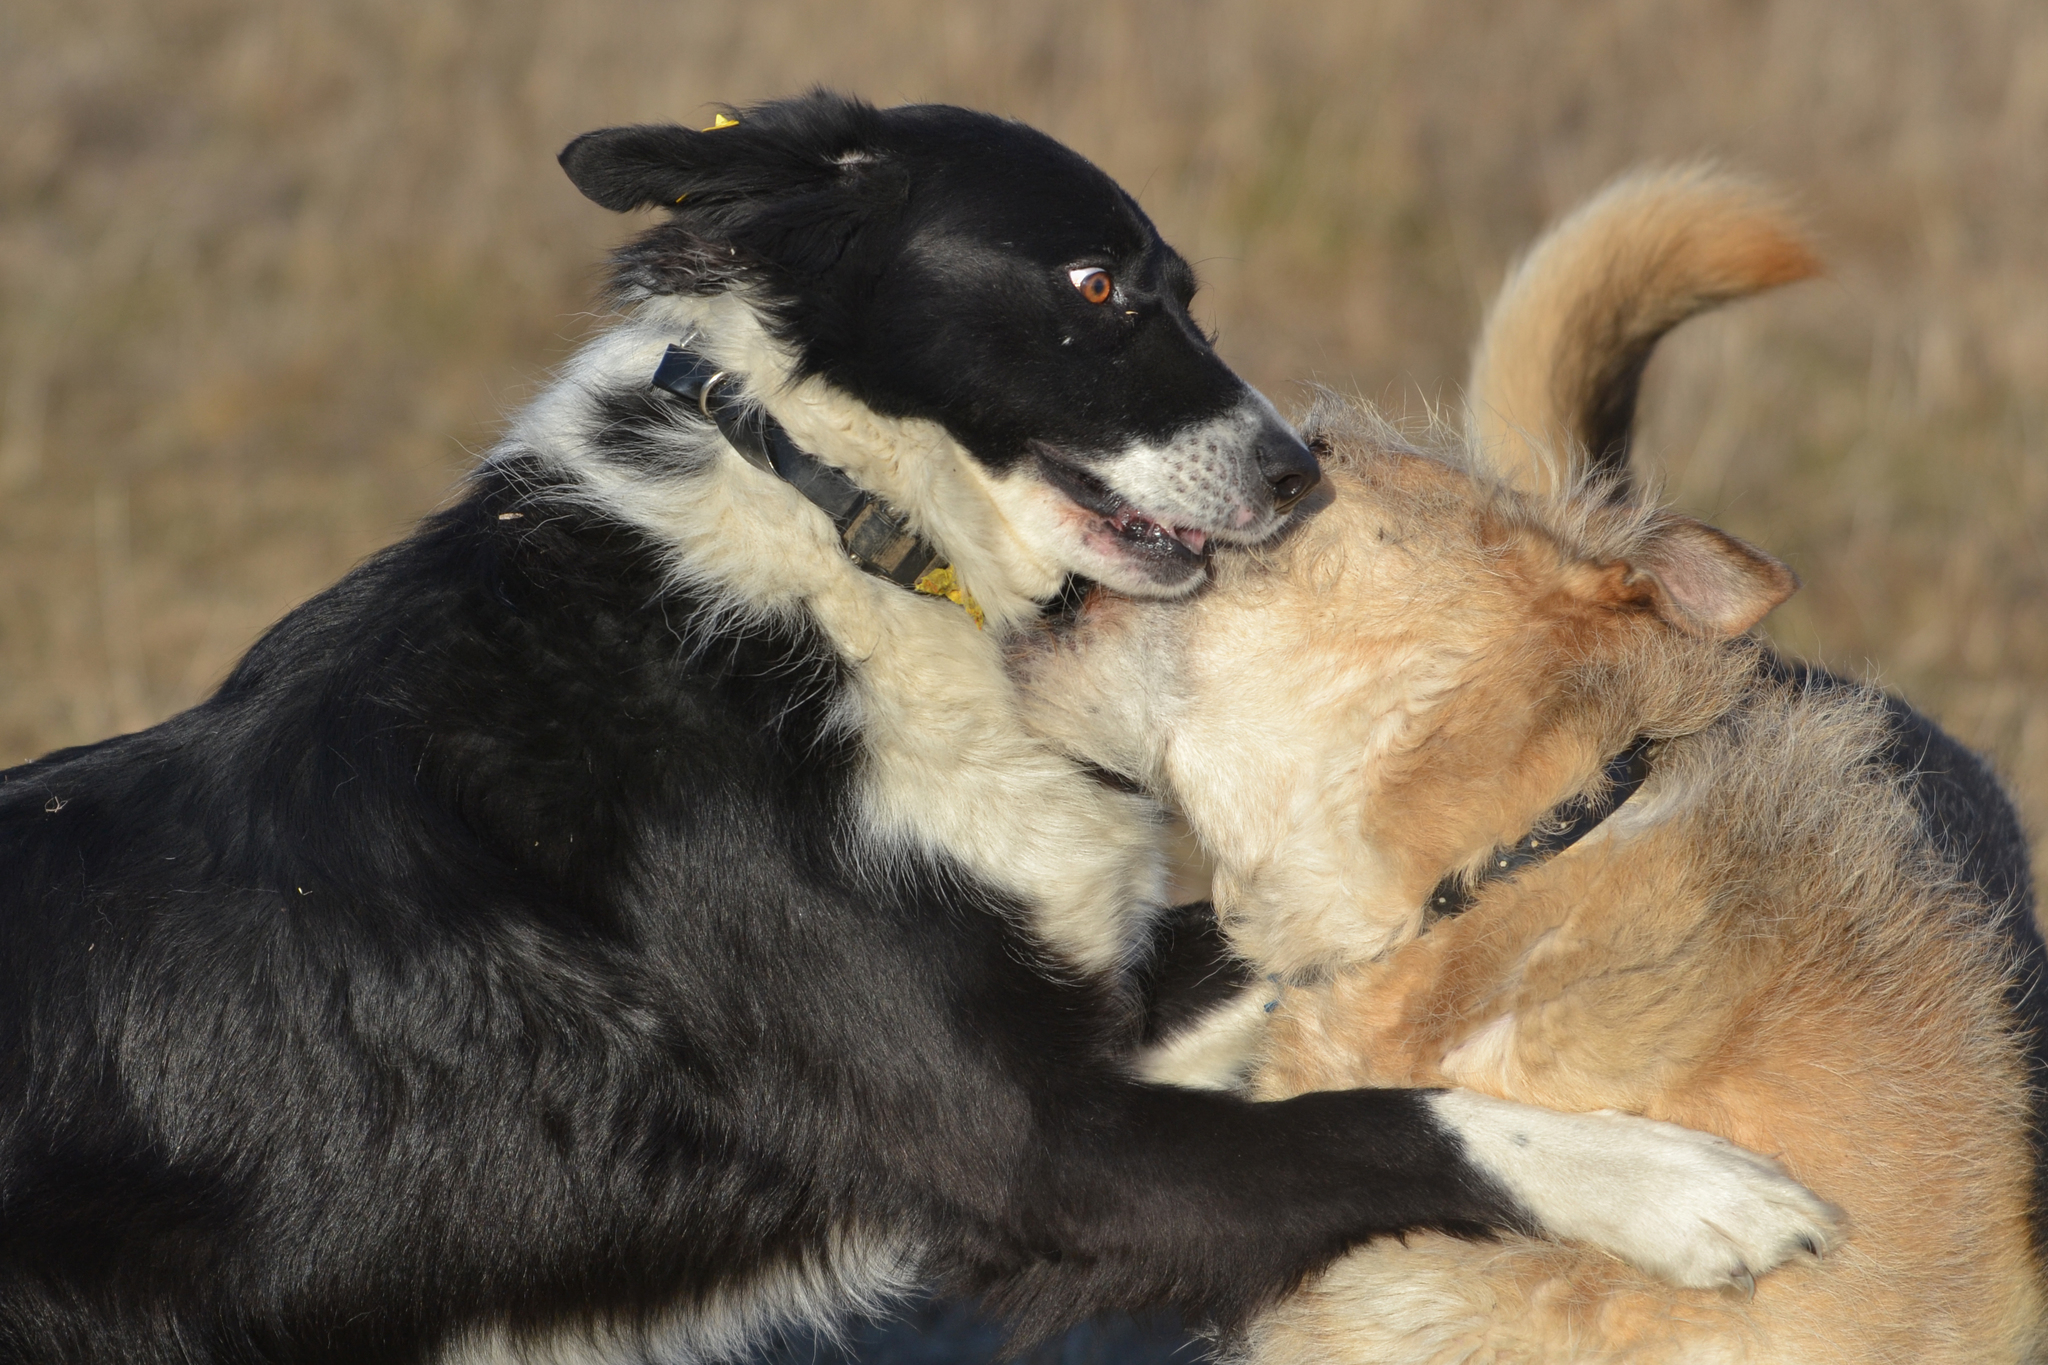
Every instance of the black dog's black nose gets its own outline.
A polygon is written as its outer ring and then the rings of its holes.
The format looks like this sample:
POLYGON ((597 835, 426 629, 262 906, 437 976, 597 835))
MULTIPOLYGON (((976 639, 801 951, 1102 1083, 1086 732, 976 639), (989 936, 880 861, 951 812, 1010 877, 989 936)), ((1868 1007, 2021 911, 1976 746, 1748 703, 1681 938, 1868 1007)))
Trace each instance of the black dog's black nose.
POLYGON ((1260 435, 1257 453, 1257 464, 1273 495, 1276 512, 1286 512, 1320 482, 1320 468, 1314 452, 1291 431, 1273 421, 1260 435))

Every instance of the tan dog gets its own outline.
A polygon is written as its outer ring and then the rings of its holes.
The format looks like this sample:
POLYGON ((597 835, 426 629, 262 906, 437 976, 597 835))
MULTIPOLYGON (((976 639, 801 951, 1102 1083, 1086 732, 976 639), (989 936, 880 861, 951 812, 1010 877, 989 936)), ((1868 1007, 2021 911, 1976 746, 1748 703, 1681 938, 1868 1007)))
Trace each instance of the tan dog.
POLYGON ((1178 802, 1216 863, 1216 904, 1235 947, 1277 982, 1162 1050, 1159 1078, 1219 1084, 1248 1040, 1261 1096, 1362 1085, 1454 1085, 1568 1111, 1617 1109, 1707 1130, 1767 1154, 1848 1215, 1848 1238, 1823 1261, 1796 1263, 1756 1284, 1753 1297, 1670 1288, 1595 1252, 1533 1239, 1470 1242, 1431 1233, 1356 1251, 1258 1322, 1240 1348, 1253 1361, 2015 1361, 2040 1348, 2043 1296, 2029 1236, 2025 1066, 2003 992, 2008 953, 1981 898, 1935 850, 1885 750, 1891 736, 1881 696, 1780 666, 1745 633, 1796 586, 1778 562, 1721 532, 1630 499, 1617 480, 1642 363, 1661 332, 1700 307, 1811 272, 1812 258, 1768 202, 1737 182, 1695 171, 1625 181, 1559 229, 1508 284, 1478 354, 1470 446, 1420 449, 1366 412, 1328 409, 1313 424, 1327 455, 1330 503, 1279 545, 1219 560, 1212 592, 1171 606, 1093 599, 1070 632, 1019 659, 1042 731, 1178 802), (1586 470, 1548 451, 1578 440, 1586 470))

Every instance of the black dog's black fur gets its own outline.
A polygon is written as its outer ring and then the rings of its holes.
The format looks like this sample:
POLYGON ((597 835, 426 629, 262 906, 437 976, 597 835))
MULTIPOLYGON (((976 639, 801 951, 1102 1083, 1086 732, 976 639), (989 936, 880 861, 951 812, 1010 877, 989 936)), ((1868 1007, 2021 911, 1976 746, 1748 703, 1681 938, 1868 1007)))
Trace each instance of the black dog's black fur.
MULTIPOLYGON (((1143 1029, 1131 981, 1049 969, 1022 908, 939 852, 878 861, 865 846, 850 797, 861 744, 835 706, 849 666, 811 624, 739 621, 668 573, 667 549, 595 507, 554 462, 510 451, 482 469, 461 501, 275 626, 207 702, 150 730, 53 755, 0 775, 0 1360, 30 1362, 417 1362, 476 1339, 592 1330, 633 1360, 656 1326, 708 1323, 719 1295, 744 1297, 798 1271, 860 1280, 859 1244, 898 1250, 1038 1332, 1103 1308, 1162 1304, 1230 1322, 1364 1236, 1418 1225, 1473 1231, 1525 1221, 1411 1092, 1354 1092, 1263 1104, 1133 1082, 1124 1061, 1143 1029)), ((1042 398, 1012 402, 1000 367, 939 393, 940 354, 869 371, 865 354, 925 324, 860 323, 890 278, 870 260, 840 279, 863 234, 786 204, 751 252, 813 365, 877 407, 936 413, 1001 461, 1045 430, 1073 442, 1095 423, 1148 431, 1182 395, 1118 351, 1060 424, 1042 398)), ((964 125, 988 161, 951 186, 955 210, 1034 224, 1101 195, 1037 136, 958 111, 919 111, 914 127, 964 125)), ((740 216, 815 158, 705 182, 709 209, 740 216)), ((691 288, 704 288, 706 221, 689 237, 656 234, 626 259, 661 288, 662 252, 692 255, 691 288)), ((992 367, 1042 356, 1012 336, 975 334, 949 341, 992 367)), ((648 171, 600 157, 578 174, 630 201, 648 171)), ((783 110, 790 120, 861 122, 875 111, 822 97, 783 110)), ((1223 385, 1176 318, 1158 346, 1193 348, 1188 394, 1223 385)), ((1176 297, 1170 252, 1146 237, 1132 261, 1176 297)), ((914 199, 892 170, 871 191, 885 209, 914 199)), ((626 404, 614 429, 660 420, 626 404)))

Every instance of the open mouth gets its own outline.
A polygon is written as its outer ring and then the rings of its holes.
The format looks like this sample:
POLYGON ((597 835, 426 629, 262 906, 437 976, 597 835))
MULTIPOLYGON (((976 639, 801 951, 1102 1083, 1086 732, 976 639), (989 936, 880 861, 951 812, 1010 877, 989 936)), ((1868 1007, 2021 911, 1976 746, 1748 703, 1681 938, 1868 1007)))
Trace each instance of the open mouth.
POLYGON ((1161 564, 1200 566, 1207 552, 1208 533, 1198 529, 1177 526, 1150 517, 1091 474, 1052 456, 1043 446, 1036 450, 1041 470, 1048 481, 1073 503, 1099 517, 1110 532, 1134 555, 1161 564))

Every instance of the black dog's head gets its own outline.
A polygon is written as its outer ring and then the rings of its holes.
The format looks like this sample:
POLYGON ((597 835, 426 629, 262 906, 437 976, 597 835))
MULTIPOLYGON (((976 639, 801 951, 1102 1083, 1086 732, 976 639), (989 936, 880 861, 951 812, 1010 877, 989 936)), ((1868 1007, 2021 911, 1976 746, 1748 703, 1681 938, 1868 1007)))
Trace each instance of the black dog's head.
POLYGON ((583 193, 614 211, 658 205, 671 217, 620 253, 618 286, 627 297, 741 291, 795 358, 800 377, 816 376, 884 416, 937 421, 979 465, 1010 524, 1069 571, 1142 595, 1174 594, 1199 581, 1207 539, 1263 540, 1319 477, 1314 457, 1263 398, 1229 370, 1187 313, 1195 278, 1130 197, 1093 165, 1051 139, 1015 122, 947 106, 876 107, 820 91, 752 108, 708 131, 650 125, 591 132, 568 145, 560 161, 583 193))

